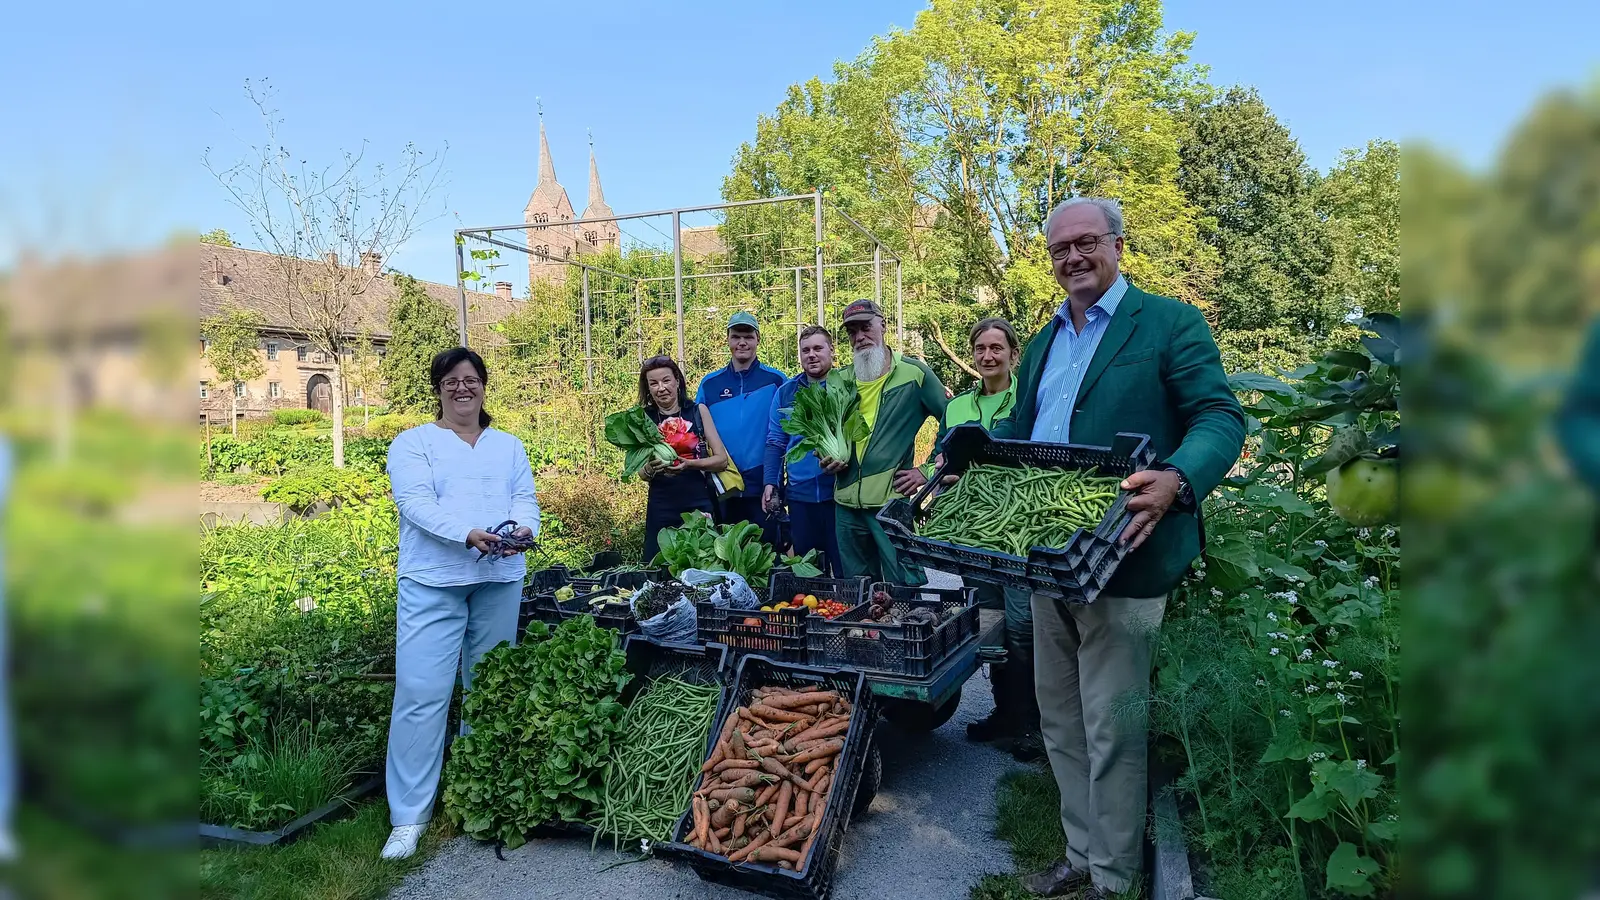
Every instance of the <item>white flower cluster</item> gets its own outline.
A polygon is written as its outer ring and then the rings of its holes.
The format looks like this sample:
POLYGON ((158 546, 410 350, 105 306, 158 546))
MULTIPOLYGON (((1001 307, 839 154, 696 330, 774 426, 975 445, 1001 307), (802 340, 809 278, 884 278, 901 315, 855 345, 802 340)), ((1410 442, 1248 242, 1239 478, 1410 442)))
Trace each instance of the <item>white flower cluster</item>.
POLYGON ((1267 616, 1269 621, 1277 622, 1278 618, 1277 613, 1268 611, 1267 616))
POLYGON ((1338 688, 1339 684, 1333 681, 1327 681, 1325 687, 1329 690, 1334 690, 1338 688))
POLYGON ((1331 659, 1326 659, 1321 662, 1322 666, 1329 669, 1337 669, 1340 664, 1336 661, 1331 659))
POLYGON ((1325 540, 1318 539, 1313 541, 1314 545, 1321 548, 1325 548, 1328 546, 1325 540))
POLYGON ((1369 576, 1364 582, 1365 586, 1369 588, 1376 589, 1379 584, 1379 579, 1375 576, 1369 576))
POLYGON ((1318 692, 1319 690, 1318 686, 1314 684, 1307 684, 1304 689, 1305 693, 1309 694, 1313 694, 1318 692))
POLYGON ((1280 655, 1280 648, 1276 647, 1272 647, 1269 651, 1270 655, 1275 656, 1280 655))
POLYGON ((1285 641, 1289 640, 1289 635, 1281 632, 1270 632, 1265 635, 1270 639, 1275 640, 1281 640, 1285 641))
POLYGON ((1266 682, 1264 678, 1258 677, 1255 681, 1255 685, 1258 687, 1262 687, 1266 686, 1266 682))
POLYGON ((1291 717, 1291 712, 1286 709, 1279 709, 1279 715, 1283 717, 1291 717))
POLYGON ((1310 648, 1306 648, 1300 653, 1299 658, 1302 661, 1308 661, 1313 657, 1313 653, 1310 648))
POLYGON ((1397 530, 1392 526, 1385 525, 1382 531, 1382 536, 1387 539, 1392 538, 1397 534, 1397 530))
POLYGON ((1211 596, 1215 598, 1220 598, 1223 596, 1223 592, 1219 588, 1213 587, 1210 590, 1211 596))
POLYGON ((1356 760, 1356 765, 1358 769, 1366 769, 1368 765, 1367 761, 1363 759, 1356 760))
POLYGON ((1364 674, 1359 671, 1351 670, 1347 676, 1350 680, 1357 681, 1361 680, 1364 674))
POLYGON ((1298 600, 1298 596, 1297 592, 1291 590, 1287 591, 1267 594, 1267 598, 1281 600, 1291 605, 1295 605, 1298 600))
POLYGON ((1336 698, 1340 704, 1345 704, 1347 701, 1347 695, 1341 692, 1336 694, 1336 698))
POLYGON ((1328 759, 1328 754, 1324 752, 1314 752, 1308 756, 1306 761, 1309 763, 1314 763, 1328 759))

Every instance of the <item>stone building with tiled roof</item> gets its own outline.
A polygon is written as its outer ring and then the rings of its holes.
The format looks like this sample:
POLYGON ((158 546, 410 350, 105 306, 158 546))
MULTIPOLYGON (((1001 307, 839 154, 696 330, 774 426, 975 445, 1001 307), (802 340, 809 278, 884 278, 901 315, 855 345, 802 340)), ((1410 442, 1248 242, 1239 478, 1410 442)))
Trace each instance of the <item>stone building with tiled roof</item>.
MULTIPOLYGON (((203 243, 199 245, 199 315, 204 320, 231 304, 254 310, 266 318, 259 349, 266 374, 238 386, 238 413, 243 417, 257 417, 279 408, 332 408, 333 361, 307 341, 305 333, 286 315, 288 290, 283 282, 287 269, 274 255, 265 252, 203 243)), ((398 294, 394 275, 381 271, 381 259, 369 254, 360 263, 371 280, 366 288, 350 300, 351 341, 368 335, 377 354, 383 355, 390 337, 388 322, 390 306, 398 294)), ((524 302, 512 298, 512 285, 500 281, 494 294, 467 292, 469 341, 476 347, 503 340, 487 326, 504 319, 524 302)), ((226 385, 217 383, 215 373, 203 357, 199 361, 200 415, 225 423, 234 408, 226 385)), ((459 296, 455 286, 419 281, 418 286, 450 311, 453 320, 459 315, 459 296)), ((380 396, 363 396, 347 385, 345 404, 382 403, 380 396)), ((202 337, 198 352, 203 353, 206 346, 202 337)))

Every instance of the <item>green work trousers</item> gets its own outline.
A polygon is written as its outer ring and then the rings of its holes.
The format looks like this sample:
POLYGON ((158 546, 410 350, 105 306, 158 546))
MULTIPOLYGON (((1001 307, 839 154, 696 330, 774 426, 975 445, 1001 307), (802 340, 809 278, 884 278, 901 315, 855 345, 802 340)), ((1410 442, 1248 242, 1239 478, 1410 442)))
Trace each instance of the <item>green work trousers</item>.
POLYGON ((836 530, 844 577, 868 576, 874 582, 880 581, 909 586, 922 586, 927 580, 921 566, 909 561, 902 560, 875 518, 877 510, 853 508, 838 504, 836 510, 836 530))

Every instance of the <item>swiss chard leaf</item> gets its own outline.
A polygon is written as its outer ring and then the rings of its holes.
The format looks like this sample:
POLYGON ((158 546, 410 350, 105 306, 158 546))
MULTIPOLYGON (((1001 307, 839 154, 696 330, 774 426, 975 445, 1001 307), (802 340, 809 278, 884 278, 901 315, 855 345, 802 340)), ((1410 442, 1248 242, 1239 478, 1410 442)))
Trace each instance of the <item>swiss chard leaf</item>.
POLYGON ((666 443, 657 427, 642 407, 637 406, 609 415, 605 418, 604 433, 606 440, 624 451, 624 476, 635 475, 644 464, 652 459, 662 462, 671 462, 677 458, 677 453, 666 443))

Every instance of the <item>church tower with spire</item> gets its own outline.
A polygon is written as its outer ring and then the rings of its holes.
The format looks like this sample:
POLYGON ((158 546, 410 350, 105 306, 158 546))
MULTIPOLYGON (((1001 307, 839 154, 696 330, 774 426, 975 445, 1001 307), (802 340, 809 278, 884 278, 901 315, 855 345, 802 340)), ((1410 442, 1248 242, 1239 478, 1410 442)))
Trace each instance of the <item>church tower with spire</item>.
MULTIPOLYGON (((615 250, 619 248, 620 232, 616 222, 587 223, 577 226, 579 240, 586 244, 590 253, 608 249, 615 250)), ((587 219, 614 216, 613 211, 605 201, 596 163, 592 133, 590 139, 589 181, 587 205, 580 218, 587 219)))
MULTIPOLYGON (((537 184, 525 209, 524 222, 528 224, 529 270, 530 288, 538 282, 564 283, 567 271, 565 261, 576 257, 579 253, 578 238, 569 222, 574 218, 572 204, 565 189, 557 180, 546 134, 541 109, 539 131, 539 163, 537 184)), ((595 183, 591 161, 591 182, 595 183)))

